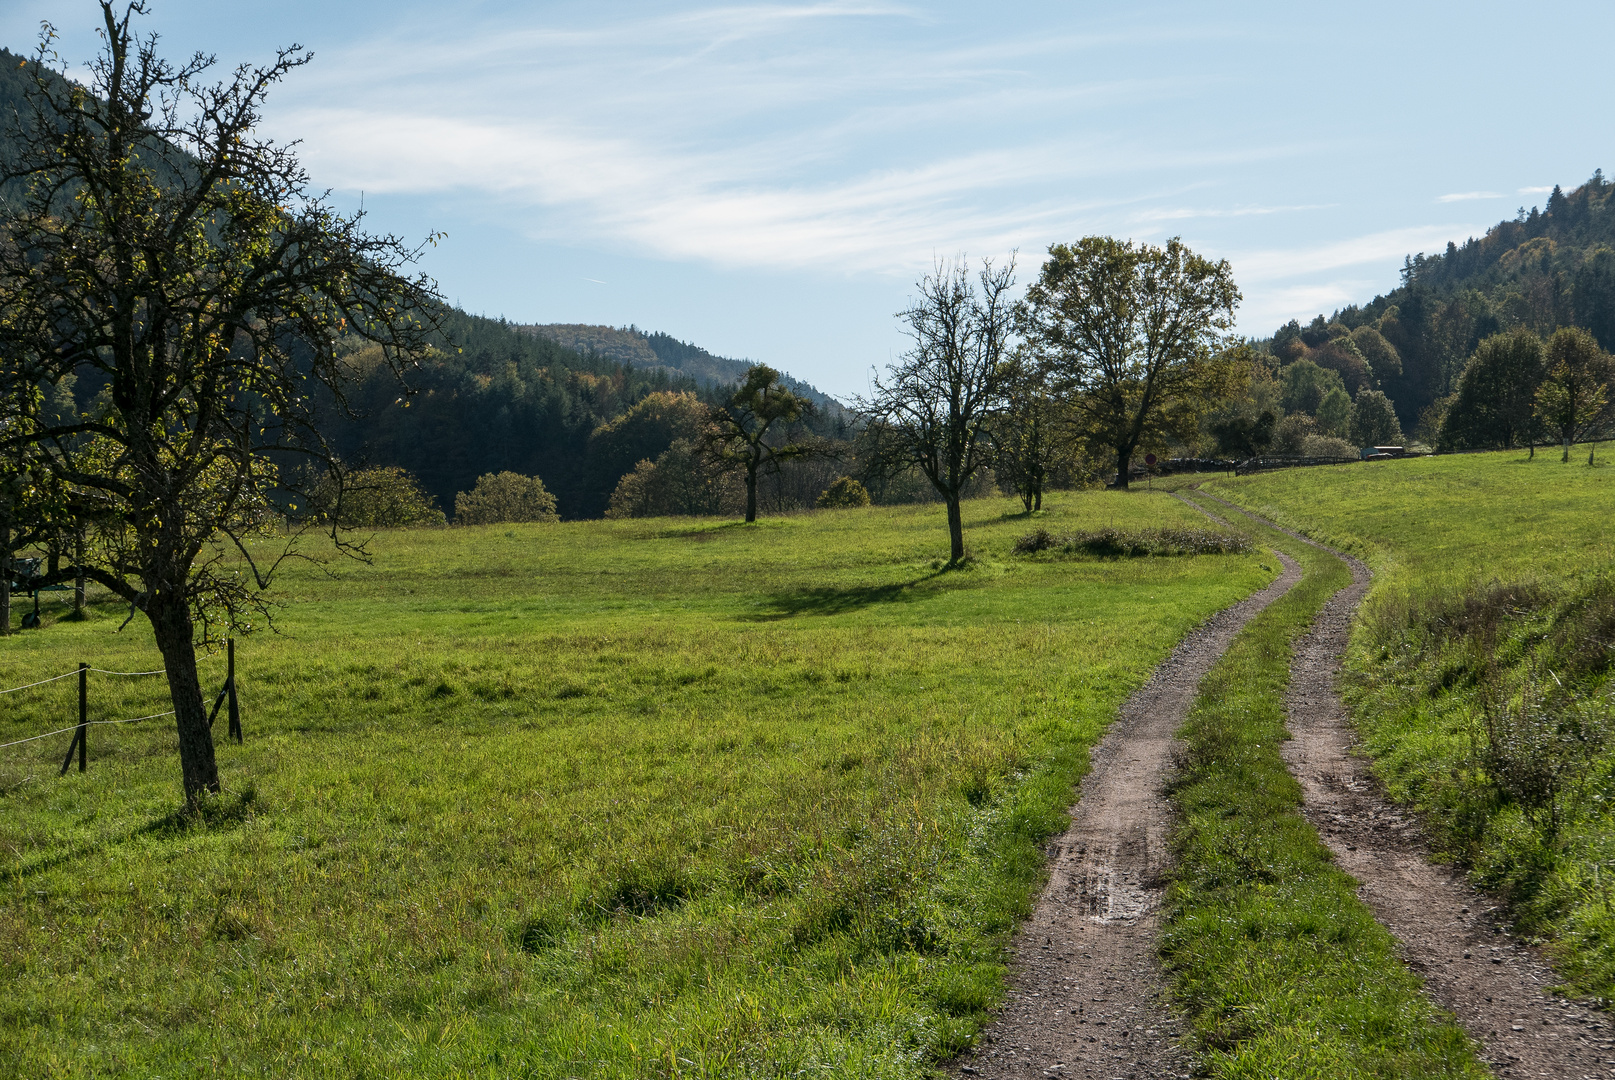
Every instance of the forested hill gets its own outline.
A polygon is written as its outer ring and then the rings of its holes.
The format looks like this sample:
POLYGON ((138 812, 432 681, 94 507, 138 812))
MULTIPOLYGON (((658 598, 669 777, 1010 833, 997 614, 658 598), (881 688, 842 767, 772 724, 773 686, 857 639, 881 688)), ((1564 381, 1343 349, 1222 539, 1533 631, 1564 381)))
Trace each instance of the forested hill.
POLYGON ((1461 245, 1449 244, 1445 252, 1407 258, 1401 286, 1363 306, 1350 306, 1303 327, 1294 321, 1277 331, 1270 348, 1284 362, 1305 357, 1342 372, 1350 388, 1354 372, 1367 375, 1392 398, 1405 428, 1413 430, 1427 410, 1453 392, 1466 363, 1481 340, 1501 330, 1521 325, 1545 336, 1564 326, 1581 326, 1593 333, 1603 348, 1615 350, 1615 187, 1598 172, 1586 183, 1567 193, 1556 186, 1544 207, 1525 210, 1461 245))
MULTIPOLYGON (((595 438, 595 432, 655 392, 678 390, 715 402, 748 366, 719 358, 663 334, 647 335, 592 326, 585 329, 608 332, 620 345, 624 340, 681 348, 713 362, 706 367, 659 362, 660 352, 643 355, 599 348, 608 339, 599 333, 590 341, 575 336, 565 344, 532 329, 455 310, 446 314, 440 351, 409 380, 417 392, 406 404, 400 401, 397 383, 384 372, 360 362, 358 369, 369 372, 356 398, 363 419, 337 421, 341 453, 347 460, 406 467, 452 513, 455 493, 470 490, 479 474, 506 470, 540 477, 557 498, 562 517, 574 518, 601 516, 619 479, 643 457, 656 458, 672 437, 627 451, 615 441, 595 438)), ((844 409, 809 386, 786 380, 824 403, 815 423, 844 421, 844 409)))
MULTIPOLYGON (((444 509, 452 513, 455 493, 470 490, 481 473, 509 470, 543 478, 567 518, 600 516, 619 478, 642 456, 656 457, 667 442, 628 446, 591 437, 597 430, 658 391, 689 392, 714 401, 748 366, 666 336, 598 327, 526 327, 454 310, 445 312, 437 351, 409 380, 416 393, 405 401, 395 380, 358 350, 352 359, 362 381, 351 399, 359 417, 333 415, 328 425, 341 455, 350 462, 401 466, 413 472, 444 509), (642 351, 628 355, 609 345, 607 340, 636 342, 642 351), (594 331, 594 337, 555 331, 594 331)), ((25 112, 32 75, 23 56, 0 48, 0 151, 5 150, 25 112)), ((839 420, 844 410, 825 395, 795 380, 786 381, 819 403, 824 422, 839 420)), ((90 377, 71 387, 80 407, 89 408, 102 387, 90 377)), ((17 188, 0 195, 20 196, 17 188)))
MULTIPOLYGON (((539 324, 516 326, 519 331, 548 339, 576 352, 604 357, 639 368, 664 369, 672 377, 688 376, 704 387, 719 387, 731 385, 740 380, 753 361, 721 357, 661 332, 647 333, 634 326, 622 328, 581 324, 539 324)), ((843 404, 811 385, 784 374, 781 381, 792 390, 812 400, 818 408, 837 417, 845 411, 843 404)))

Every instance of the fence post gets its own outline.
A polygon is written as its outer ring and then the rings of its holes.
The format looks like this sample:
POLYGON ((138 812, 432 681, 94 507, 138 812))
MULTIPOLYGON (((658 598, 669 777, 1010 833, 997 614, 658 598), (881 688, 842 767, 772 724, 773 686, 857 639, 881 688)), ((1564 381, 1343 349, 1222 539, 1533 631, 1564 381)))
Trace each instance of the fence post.
POLYGON ((87 772, 87 677, 89 665, 80 661, 78 672, 79 702, 79 722, 58 775, 63 777, 71 766, 76 749, 79 761, 78 768, 81 773, 87 772))
POLYGON ((78 686, 79 690, 79 718, 78 737, 79 759, 78 769, 82 773, 87 772, 87 684, 88 664, 81 662, 79 666, 78 686))
POLYGON ((230 637, 227 641, 227 679, 226 684, 228 695, 229 725, 229 735, 239 743, 244 742, 240 720, 236 686, 234 640, 230 637))

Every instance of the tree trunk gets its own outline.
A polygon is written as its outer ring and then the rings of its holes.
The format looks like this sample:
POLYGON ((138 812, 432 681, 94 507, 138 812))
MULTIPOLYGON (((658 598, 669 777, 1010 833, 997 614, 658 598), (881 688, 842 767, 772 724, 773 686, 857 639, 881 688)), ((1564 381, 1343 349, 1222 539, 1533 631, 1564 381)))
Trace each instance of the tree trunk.
POLYGON ((957 563, 963 560, 965 553, 962 529, 962 516, 959 492, 952 492, 945 496, 946 500, 951 546, 951 555, 950 562, 957 563))
POLYGON ((747 497, 745 516, 745 522, 750 523, 755 522, 757 511, 757 463, 753 461, 748 463, 746 479, 747 497))
POLYGON ((1041 511, 1041 505, 1043 490, 1040 484, 1035 491, 1035 500, 1033 508, 1034 511, 1041 511))
POLYGON ((1131 454, 1131 448, 1117 448, 1117 472, 1116 487, 1123 490, 1129 489, 1131 454))
POLYGON ((82 527, 76 533, 75 540, 74 567, 76 573, 73 600, 73 613, 75 617, 83 617, 85 593, 84 556, 84 535, 82 527))
POLYGON ((194 805, 204 792, 217 794, 220 789, 213 742, 198 679, 191 614, 183 599, 157 592, 148 603, 147 612, 153 628, 156 643, 163 657, 175 713, 185 796, 188 805, 194 805))
POLYGON ((1562 461, 1568 463, 1571 444, 1571 438, 1567 433, 1563 440, 1563 452, 1562 461))

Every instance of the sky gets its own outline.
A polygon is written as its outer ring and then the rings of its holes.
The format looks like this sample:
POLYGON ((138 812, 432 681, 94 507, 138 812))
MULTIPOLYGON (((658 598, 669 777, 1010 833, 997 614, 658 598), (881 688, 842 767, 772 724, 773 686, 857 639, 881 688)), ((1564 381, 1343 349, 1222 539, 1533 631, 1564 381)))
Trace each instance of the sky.
MULTIPOLYGON (((897 313, 940 260, 1015 259, 1020 282, 1034 278, 1048 245, 1100 233, 1157 244, 1178 235, 1196 252, 1229 260, 1243 294, 1238 329, 1253 337, 1395 288, 1405 255, 1438 251, 1609 167, 1615 124, 1602 74, 1615 23, 1615 3, 1083 3, 549 3, 340 0, 150 0, 143 26, 174 59, 204 50, 226 69, 298 43, 315 55, 270 95, 264 131, 299 145, 307 170, 341 207, 364 207, 371 229, 417 240, 442 233, 421 260, 448 299, 470 311, 527 323, 595 323, 664 331, 721 355, 766 362, 843 398, 869 392, 870 376, 905 350, 897 313)), ((0 45, 30 51, 48 20, 63 60, 78 65, 96 53, 99 7, 87 0, 2 0, 0 45)))

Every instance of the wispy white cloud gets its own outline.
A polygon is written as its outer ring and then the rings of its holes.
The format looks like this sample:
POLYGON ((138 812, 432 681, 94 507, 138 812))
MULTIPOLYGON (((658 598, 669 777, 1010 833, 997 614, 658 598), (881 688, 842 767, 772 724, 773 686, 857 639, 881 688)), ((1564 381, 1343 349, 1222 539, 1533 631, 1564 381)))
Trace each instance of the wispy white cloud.
POLYGON ((1523 194, 1539 194, 1550 193, 1553 189, 1553 185, 1545 185, 1543 186, 1531 186, 1518 188, 1516 193, 1523 194))
POLYGON ((1429 225, 1383 231, 1321 245, 1289 249, 1248 252, 1229 256, 1240 281, 1264 282, 1294 278, 1373 263, 1399 262, 1404 255, 1443 249, 1447 242, 1474 235, 1479 231, 1474 225, 1429 225))
POLYGON ((1153 208, 1141 210, 1131 216, 1131 220, 1138 222, 1149 222, 1225 218, 1236 218, 1329 209, 1336 204, 1300 204, 1276 206, 1247 206, 1227 208, 1153 208))
POLYGON ((1441 203, 1448 203, 1465 201, 1495 199, 1504 197, 1501 193, 1486 191, 1472 191, 1468 192, 1444 194, 1437 197, 1436 202, 1441 203))

